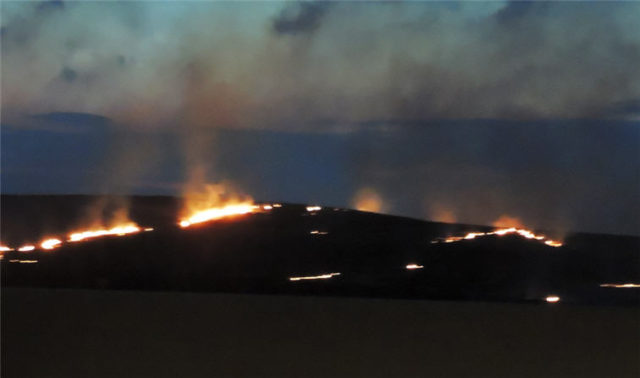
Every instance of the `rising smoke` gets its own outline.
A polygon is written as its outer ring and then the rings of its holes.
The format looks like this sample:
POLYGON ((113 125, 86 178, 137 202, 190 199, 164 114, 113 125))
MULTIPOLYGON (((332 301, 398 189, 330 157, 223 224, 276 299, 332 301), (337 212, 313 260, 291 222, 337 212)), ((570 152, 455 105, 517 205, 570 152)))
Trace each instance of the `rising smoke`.
MULTIPOLYGON (((473 2, 451 3, 229 3, 63 2, 39 3, 3 2, 0 33, 2 40, 2 121, 17 123, 25 115, 65 112, 82 112, 104 116, 137 131, 169 130, 181 135, 185 169, 184 193, 204 193, 217 164, 218 129, 263 129, 296 132, 332 132, 353 133, 377 124, 379 132, 396 129, 396 122, 454 119, 507 119, 527 121, 546 119, 637 119, 640 94, 640 28, 640 5, 636 3, 473 2)), ((374 185, 390 210, 407 213, 398 197, 426 198, 413 205, 426 216, 461 220, 476 219, 487 207, 496 209, 491 219, 525 209, 538 219, 537 207, 517 200, 523 191, 542 193, 534 200, 555 208, 566 205, 556 193, 580 193, 581 201, 570 199, 572 209, 590 199, 573 179, 569 184, 547 172, 541 173, 552 186, 492 166, 491 158, 473 162, 473 153, 461 162, 442 151, 425 155, 425 161, 407 171, 389 170, 390 162, 356 156, 353 170, 359 185, 374 185), (401 180, 389 178, 389 171, 400 176, 401 180)), ((153 165, 145 152, 136 148, 120 163, 104 159, 115 173, 105 175, 107 182, 123 183, 153 165)), ((455 124, 434 138, 454 151, 486 151, 493 145, 490 138, 475 138, 471 147, 457 148, 455 144, 470 136, 458 134, 455 124)), ((403 148, 387 138, 380 138, 390 145, 371 149, 393 160, 395 151, 403 148)), ((566 222, 543 214, 540 222, 566 222)), ((555 162, 545 162, 547 169, 553 171, 555 162)), ((436 151, 437 143, 426 141, 436 151)))

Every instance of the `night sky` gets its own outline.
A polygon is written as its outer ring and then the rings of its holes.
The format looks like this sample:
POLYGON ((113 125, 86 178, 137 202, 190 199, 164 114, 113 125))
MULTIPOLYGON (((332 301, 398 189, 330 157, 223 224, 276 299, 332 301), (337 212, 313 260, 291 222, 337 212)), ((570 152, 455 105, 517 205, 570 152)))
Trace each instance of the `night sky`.
POLYGON ((59 2, 2 2, 1 20, 1 177, 2 193, 181 194, 186 182, 201 174, 206 182, 226 182, 259 200, 351 206, 357 193, 365 188, 381 197, 383 212, 436 220, 490 224, 503 214, 519 218, 525 226, 640 235, 640 2, 521 2, 409 3, 151 2, 95 3, 59 2))

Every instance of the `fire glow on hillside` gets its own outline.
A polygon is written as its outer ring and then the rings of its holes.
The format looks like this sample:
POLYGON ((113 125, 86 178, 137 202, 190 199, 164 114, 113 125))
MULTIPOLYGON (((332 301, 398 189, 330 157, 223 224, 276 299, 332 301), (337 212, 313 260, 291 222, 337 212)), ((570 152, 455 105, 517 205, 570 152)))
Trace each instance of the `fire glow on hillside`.
POLYGON ((458 242, 464 240, 469 240, 481 237, 493 235, 501 236, 508 235, 518 235, 527 239, 542 241, 547 245, 553 247, 560 247, 564 244, 555 240, 549 239, 545 236, 536 234, 529 230, 512 227, 510 228, 501 229, 491 232, 471 232, 461 236, 453 236, 442 239, 437 239, 432 243, 449 243, 458 242))
POLYGON ((139 231, 143 230, 134 223, 129 223, 106 229, 102 229, 88 230, 71 233, 68 240, 70 242, 76 242, 103 236, 121 236, 129 234, 141 232, 139 231))
MULTIPOLYGON (((255 205, 251 202, 246 202, 244 203, 237 203, 229 204, 219 207, 214 207, 194 212, 194 213, 179 222, 179 225, 183 228, 189 227, 193 224, 201 223, 224 218, 252 213, 260 210, 260 207, 255 205)), ((264 209, 268 210, 271 209, 265 206, 264 209)))
MULTIPOLYGON (((153 228, 141 228, 132 222, 127 224, 113 227, 108 229, 96 229, 79 231, 69 234, 67 241, 70 242, 77 242, 84 241, 99 237, 110 236, 122 236, 140 232, 141 231, 153 231, 153 228)), ((37 249, 46 250, 51 250, 63 246, 63 241, 55 237, 53 238, 46 238, 36 245, 29 244, 23 245, 16 250, 20 252, 31 252, 37 249)), ((17 249, 8 247, 4 245, 0 245, 0 253, 13 251, 17 249)))
POLYGON ((40 246, 42 249, 49 250, 53 249, 61 245, 62 241, 58 239, 54 238, 49 238, 51 239, 47 239, 40 243, 40 246))
POLYGON ((262 211, 268 211, 272 210, 274 206, 270 204, 256 205, 251 197, 239 194, 229 183, 222 183, 218 184, 205 184, 193 185, 185 194, 184 206, 181 218, 178 223, 180 227, 185 228, 195 224, 245 215, 262 211))

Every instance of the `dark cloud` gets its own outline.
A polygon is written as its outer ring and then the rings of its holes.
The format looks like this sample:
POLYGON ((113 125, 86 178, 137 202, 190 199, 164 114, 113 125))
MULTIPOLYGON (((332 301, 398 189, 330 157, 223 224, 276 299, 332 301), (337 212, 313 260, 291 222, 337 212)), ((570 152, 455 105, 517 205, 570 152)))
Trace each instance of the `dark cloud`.
POLYGON ((61 1, 55 1, 33 2, 24 2, 26 8, 25 12, 6 19, 2 19, 2 31, 0 35, 2 38, 2 50, 3 55, 15 50, 20 52, 40 36, 42 25, 49 19, 56 16, 61 10, 65 9, 65 4, 61 1))
MULTIPOLYGON (((209 108, 209 94, 219 92, 220 87, 242 101, 229 112, 238 127, 281 127, 290 119, 312 120, 337 119, 352 121, 385 118, 498 118, 523 119, 608 117, 612 104, 640 97, 640 72, 635 68, 640 58, 640 35, 631 28, 640 9, 638 4, 525 2, 497 3, 407 3, 307 2, 270 5, 256 10, 236 4, 225 8, 218 3, 140 3, 76 3, 67 5, 64 12, 35 13, 32 5, 7 17, 3 41, 3 71, 3 109, 18 109, 29 113, 67 109, 103 113, 131 124, 154 123, 181 117, 197 104, 196 108, 209 108), (203 68, 198 91, 192 91, 186 62, 195 62, 203 68), (77 19, 100 28, 85 28, 77 19), (276 38, 283 36, 314 36, 310 38, 276 38), (60 66, 76 72, 65 71, 61 77, 60 66)), ((208 112, 197 112, 204 118, 191 120, 219 128, 221 122, 208 122, 208 112)))
POLYGON ((323 18, 331 3, 314 1, 315 2, 305 2, 292 4, 285 7, 277 17, 273 20, 272 27, 275 33, 282 35, 287 35, 308 34, 313 32, 320 27, 323 18))
POLYGON ((29 42, 35 34, 32 29, 32 26, 37 28, 37 25, 31 25, 25 20, 18 19, 11 23, 2 26, 2 32, 0 36, 2 39, 2 49, 6 52, 11 51, 14 46, 18 47, 23 46, 29 42))
POLYGON ((104 125, 109 123, 112 121, 107 117, 94 114, 70 112, 52 112, 50 113, 38 114, 30 116, 34 119, 52 123, 60 123, 83 124, 104 125))
POLYGON ((76 71, 68 67, 64 67, 61 72, 60 76, 64 81, 68 82, 72 82, 76 79, 78 75, 76 71))
POLYGON ((632 118, 640 118, 640 98, 636 99, 631 99, 626 101, 622 101, 614 104, 608 109, 607 113, 609 117, 632 118))
POLYGON ((65 6, 64 2, 59 0, 53 0, 49 1, 44 1, 36 4, 36 10, 39 12, 48 12, 53 11, 62 10, 66 7, 65 6))
POLYGON ((544 3, 537 3, 529 1, 510 1, 507 5, 495 13, 495 18, 498 23, 506 27, 513 26, 521 20, 525 19, 528 13, 544 7, 544 3))

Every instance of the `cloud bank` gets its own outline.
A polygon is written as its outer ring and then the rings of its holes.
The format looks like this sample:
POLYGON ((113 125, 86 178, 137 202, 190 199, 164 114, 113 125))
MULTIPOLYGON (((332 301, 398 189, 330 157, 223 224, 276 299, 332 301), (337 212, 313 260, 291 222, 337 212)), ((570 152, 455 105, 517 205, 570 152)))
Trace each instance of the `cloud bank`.
POLYGON ((640 25, 640 4, 631 2, 563 3, 544 2, 430 3, 263 3, 192 2, 2 3, 2 104, 5 118, 13 115, 72 111, 98 114, 138 127, 175 127, 185 122, 211 128, 228 127, 318 130, 371 120, 392 119, 494 118, 525 119, 566 118, 637 118, 640 95, 640 25))

